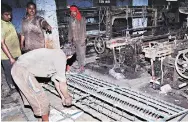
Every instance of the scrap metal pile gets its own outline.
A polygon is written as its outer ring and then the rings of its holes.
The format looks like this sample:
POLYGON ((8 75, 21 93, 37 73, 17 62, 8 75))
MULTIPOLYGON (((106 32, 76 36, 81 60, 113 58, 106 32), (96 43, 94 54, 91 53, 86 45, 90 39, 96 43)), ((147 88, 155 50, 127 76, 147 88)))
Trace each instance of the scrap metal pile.
MULTIPOLYGON (((68 88, 71 93, 72 93, 73 99, 73 105, 88 113, 97 119, 103 121, 109 120, 114 121, 165 121, 173 119, 173 118, 188 112, 188 109, 183 108, 167 102, 160 100, 144 94, 125 87, 121 87, 101 80, 84 74, 78 74, 70 75, 71 74, 67 75, 68 84, 68 88)), ((44 88, 57 95, 58 95, 53 85, 51 84, 47 84, 49 85, 44 87, 44 88)))

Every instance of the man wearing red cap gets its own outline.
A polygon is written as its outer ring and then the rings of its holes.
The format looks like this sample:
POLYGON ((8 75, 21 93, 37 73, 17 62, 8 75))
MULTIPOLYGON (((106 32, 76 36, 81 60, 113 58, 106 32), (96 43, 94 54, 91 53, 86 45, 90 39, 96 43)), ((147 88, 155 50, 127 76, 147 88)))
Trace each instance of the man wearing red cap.
POLYGON ((85 18, 81 16, 81 15, 77 7, 78 6, 72 5, 70 8, 71 15, 69 23, 68 38, 69 42, 73 42, 74 47, 75 45, 76 51, 76 52, 78 64, 80 68, 79 67, 79 72, 84 72, 85 58, 85 53, 86 47, 85 43, 86 37, 86 25, 85 18))

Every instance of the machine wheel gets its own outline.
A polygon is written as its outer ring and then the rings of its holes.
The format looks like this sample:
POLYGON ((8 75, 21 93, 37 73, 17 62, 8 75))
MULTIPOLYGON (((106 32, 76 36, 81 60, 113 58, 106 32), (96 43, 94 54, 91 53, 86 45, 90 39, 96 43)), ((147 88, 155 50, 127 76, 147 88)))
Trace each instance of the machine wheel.
POLYGON ((94 41, 94 45, 95 51, 99 54, 105 53, 104 52, 106 48, 106 45, 104 39, 103 38, 99 36, 100 37, 96 37, 94 41))
POLYGON ((184 78, 188 79, 188 49, 185 50, 181 51, 180 51, 176 57, 175 62, 175 67, 179 75, 184 78))

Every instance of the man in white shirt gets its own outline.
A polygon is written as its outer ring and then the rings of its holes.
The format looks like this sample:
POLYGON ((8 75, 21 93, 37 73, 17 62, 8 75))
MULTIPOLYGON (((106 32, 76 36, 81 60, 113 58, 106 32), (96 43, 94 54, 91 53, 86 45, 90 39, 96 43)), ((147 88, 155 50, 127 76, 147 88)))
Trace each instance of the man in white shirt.
POLYGON ((50 77, 51 79, 54 83, 56 88, 62 99, 64 105, 71 105, 72 101, 72 97, 70 96, 68 92, 65 74, 66 63, 67 57, 70 54, 66 53, 66 54, 60 49, 52 49, 40 48, 42 49, 37 49, 24 54, 20 56, 14 65, 11 71, 12 76, 19 89, 20 89, 22 98, 25 105, 29 105, 32 107, 33 111, 36 116, 41 116, 43 121, 48 121, 49 119, 49 101, 42 87, 36 79, 35 77, 50 77))

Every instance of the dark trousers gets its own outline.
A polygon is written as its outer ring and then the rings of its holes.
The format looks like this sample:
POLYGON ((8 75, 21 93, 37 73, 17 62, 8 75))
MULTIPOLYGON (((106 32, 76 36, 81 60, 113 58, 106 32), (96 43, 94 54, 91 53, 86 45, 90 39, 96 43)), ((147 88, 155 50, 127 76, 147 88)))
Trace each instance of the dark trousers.
POLYGON ((71 66, 76 60, 76 53, 74 54, 73 55, 70 59, 67 59, 67 65, 71 66))
MULTIPOLYGON (((12 66, 10 62, 10 60, 1 60, 1 62, 5 75, 6 80, 8 85, 10 89, 12 89, 11 86, 12 85, 16 87, 11 75, 11 70, 12 66)), ((16 60, 18 59, 16 58, 15 58, 16 60)))

